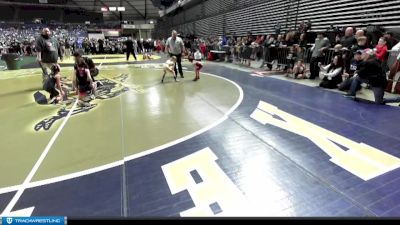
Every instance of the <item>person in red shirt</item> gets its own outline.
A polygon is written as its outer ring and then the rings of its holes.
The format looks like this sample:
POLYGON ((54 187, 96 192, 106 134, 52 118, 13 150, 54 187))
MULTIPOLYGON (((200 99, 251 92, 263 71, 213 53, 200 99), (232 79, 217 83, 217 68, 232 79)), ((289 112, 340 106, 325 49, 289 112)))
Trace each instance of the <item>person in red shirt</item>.
POLYGON ((156 43, 156 52, 159 53, 160 53, 160 52, 162 49, 161 45, 161 41, 159 40, 157 40, 156 43))
POLYGON ((205 43, 204 42, 203 40, 200 45, 200 50, 203 56, 206 56, 207 48, 205 43))
POLYGON ((376 50, 375 54, 377 58, 379 61, 384 62, 386 59, 388 51, 386 43, 387 43, 386 39, 385 37, 381 37, 379 40, 378 44, 376 46, 376 50))
POLYGON ((255 42, 260 45, 261 45, 264 39, 265 38, 261 35, 258 35, 255 42))

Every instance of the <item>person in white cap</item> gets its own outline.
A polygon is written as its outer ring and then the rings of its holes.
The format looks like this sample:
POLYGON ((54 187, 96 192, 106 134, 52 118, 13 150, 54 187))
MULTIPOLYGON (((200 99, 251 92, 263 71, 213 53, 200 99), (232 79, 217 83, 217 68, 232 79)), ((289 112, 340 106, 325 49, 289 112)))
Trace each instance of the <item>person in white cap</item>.
POLYGON ((375 52, 371 49, 365 49, 361 55, 362 61, 359 65, 357 75, 353 80, 349 92, 343 96, 355 99, 357 88, 361 83, 367 83, 370 85, 373 92, 374 93, 375 103, 380 104, 384 104, 384 89, 387 85, 387 81, 386 76, 382 69, 381 63, 375 56, 375 52))

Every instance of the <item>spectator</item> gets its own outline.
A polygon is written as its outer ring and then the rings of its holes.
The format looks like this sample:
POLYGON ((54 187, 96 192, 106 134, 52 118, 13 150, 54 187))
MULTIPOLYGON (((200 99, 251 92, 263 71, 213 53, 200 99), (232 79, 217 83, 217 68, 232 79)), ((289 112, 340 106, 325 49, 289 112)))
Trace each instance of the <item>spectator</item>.
MULTIPOLYGON (((393 78, 391 86, 388 82, 388 87, 392 86, 391 92, 393 93, 395 88, 396 90, 400 89, 398 87, 396 88, 397 83, 396 80, 398 80, 400 76, 400 55, 398 55, 396 62, 392 65, 391 72, 389 76, 392 80, 393 78)), ((400 102, 400 97, 395 97, 393 98, 384 98, 383 101, 385 103, 391 103, 400 102)))
POLYGON ((69 59, 71 55, 71 49, 70 49, 71 47, 68 39, 65 39, 65 52, 64 54, 66 59, 69 59))
POLYGON ((207 53, 207 49, 206 45, 204 41, 202 41, 200 45, 200 50, 202 54, 204 60, 204 56, 205 57, 207 53))
POLYGON ((298 33, 302 34, 305 33, 306 25, 304 21, 301 21, 299 25, 298 32, 298 33))
POLYGON ((392 49, 392 51, 400 51, 400 42, 396 44, 392 49))
POLYGON ((376 49, 375 54, 378 60, 380 60, 380 62, 384 62, 387 58, 388 49, 386 43, 386 39, 385 37, 381 37, 379 40, 378 44, 376 45, 376 49))
POLYGON ((306 48, 307 46, 307 44, 306 33, 302 33, 300 36, 299 41, 299 46, 302 48, 306 48))
POLYGON ((275 34, 275 35, 279 35, 281 31, 281 26, 279 22, 274 26, 275 34))
POLYGON ((322 67, 323 71, 327 71, 323 73, 323 78, 319 86, 324 88, 333 89, 337 88, 338 84, 340 84, 342 81, 343 65, 343 61, 341 57, 336 55, 333 59, 331 64, 325 67, 322 67))
POLYGON ((387 43, 387 49, 389 50, 393 50, 391 49, 399 43, 399 41, 395 38, 393 37, 393 33, 391 32, 386 32, 384 35, 385 39, 386 37, 387 43))
POLYGON ((329 48, 330 44, 328 38, 326 38, 324 33, 320 32, 317 36, 314 47, 312 49, 312 56, 310 64, 310 74, 311 72, 309 79, 314 79, 319 75, 319 71, 320 69, 318 64, 323 61, 324 57, 324 51, 329 48))
POLYGON ((380 104, 384 104, 384 89, 387 84, 386 76, 383 74, 381 64, 375 56, 373 49, 365 49, 361 57, 363 61, 359 64, 359 68, 356 76, 353 80, 349 92, 343 96, 355 99, 357 88, 363 83, 368 83, 371 87, 374 94, 375 103, 380 104))
POLYGON ((247 39, 246 46, 250 46, 254 40, 253 36, 251 31, 248 31, 247 34, 247 39))
POLYGON ((365 36, 365 34, 364 30, 359 29, 358 31, 357 29, 355 36, 357 37, 354 37, 358 40, 359 37, 361 37, 365 36))
POLYGON ((357 38, 357 44, 353 46, 351 50, 353 53, 359 50, 361 50, 361 51, 368 48, 370 48, 372 47, 367 44, 367 37, 363 36, 361 36, 357 38))
POLYGON ((333 49, 334 49, 333 55, 335 56, 339 56, 342 57, 342 52, 343 54, 342 49, 342 45, 340 44, 336 44, 338 45, 335 45, 333 49))
POLYGON ((393 64, 390 69, 390 72, 388 77, 389 79, 388 85, 386 89, 386 91, 393 93, 400 93, 400 85, 398 85, 398 81, 400 78, 400 54, 399 54, 396 61, 393 64))
POLYGON ((100 39, 98 39, 99 52, 100 54, 104 54, 104 40, 100 39))
MULTIPOLYGON (((359 50, 354 54, 354 58, 351 60, 350 64, 349 69, 346 69, 342 76, 343 81, 339 86, 339 90, 344 91, 345 91, 349 90, 354 76, 356 72, 358 69, 358 67, 362 60, 361 58, 362 52, 363 51, 359 50)), ((357 92, 360 88, 361 90, 361 86, 357 86, 357 92)))
POLYGON ((295 37, 296 33, 294 32, 288 32, 285 38, 286 46, 293 46, 295 43, 295 37))
POLYGON ((298 79, 304 79, 306 78, 305 74, 306 70, 306 65, 304 64, 304 60, 300 59, 301 60, 298 60, 293 69, 293 78, 298 79))
POLYGON ((341 45, 345 48, 350 49, 355 43, 356 45, 356 39, 354 37, 353 32, 353 28, 351 27, 347 27, 345 31, 345 36, 342 37, 340 41, 341 45))
POLYGON ((137 45, 138 47, 137 46, 138 52, 139 53, 143 53, 145 51, 144 47, 143 38, 141 38, 141 40, 140 38, 138 42, 137 40, 137 45))
POLYGON ((96 54, 96 41, 93 39, 91 39, 89 43, 89 46, 91 54, 96 54))

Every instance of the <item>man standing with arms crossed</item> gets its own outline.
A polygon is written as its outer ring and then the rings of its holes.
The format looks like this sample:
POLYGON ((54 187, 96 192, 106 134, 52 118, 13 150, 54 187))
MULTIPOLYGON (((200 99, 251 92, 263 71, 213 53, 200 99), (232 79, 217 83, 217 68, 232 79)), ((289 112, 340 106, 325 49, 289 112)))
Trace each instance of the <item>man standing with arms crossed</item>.
MULTIPOLYGON (((179 37, 177 37, 177 33, 174 29, 172 32, 172 36, 168 38, 167 42, 166 43, 166 51, 169 53, 170 57, 175 56, 177 59, 176 63, 178 66, 179 73, 182 79, 183 78, 184 78, 183 74, 181 61, 182 59, 182 54, 184 50, 184 45, 183 40, 179 37)), ((176 66, 176 64, 174 69, 175 71, 176 76, 178 73, 176 66)))

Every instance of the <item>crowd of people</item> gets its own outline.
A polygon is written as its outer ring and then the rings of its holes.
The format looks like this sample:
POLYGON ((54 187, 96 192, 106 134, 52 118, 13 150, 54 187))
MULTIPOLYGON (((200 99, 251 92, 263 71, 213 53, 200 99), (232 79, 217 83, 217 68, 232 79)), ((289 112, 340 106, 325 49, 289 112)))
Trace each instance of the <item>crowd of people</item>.
POLYGON ((45 26, 41 24, 26 24, 22 25, 4 24, 0 24, 0 54, 7 53, 17 53, 21 55, 36 55, 36 38, 41 32, 44 27, 48 27, 53 31, 53 35, 64 49, 66 48, 73 52, 73 49, 76 49, 80 47, 80 41, 83 37, 87 37, 87 31, 86 27, 77 25, 72 26, 64 25, 59 25, 45 26))
MULTIPOLYGON (((183 36, 174 31, 168 39, 149 40, 137 39, 129 37, 125 39, 89 39, 85 27, 64 27, 58 26, 42 29, 41 35, 37 38, 41 27, 37 25, 18 27, 3 25, 0 29, 0 51, 15 52, 21 54, 32 55, 36 54, 44 75, 51 74, 57 87, 57 76, 61 67, 56 66, 58 59, 62 60, 73 55, 76 63, 75 70, 77 74, 83 74, 87 69, 90 79, 84 89, 92 88, 91 93, 95 92, 97 83, 94 78, 99 73, 95 69, 94 63, 86 60, 82 56, 76 49, 82 49, 84 55, 110 53, 126 53, 127 62, 131 55, 136 60, 139 52, 151 59, 151 52, 167 52, 171 58, 165 63, 163 81, 166 73, 172 73, 176 82, 178 73, 183 79, 182 59, 186 57, 195 63, 196 73, 195 82, 199 79, 198 71, 202 68, 201 59, 213 60, 215 57, 210 50, 225 51, 227 56, 234 61, 249 66, 252 60, 265 60, 264 66, 271 71, 276 64, 276 69, 285 71, 289 77, 297 79, 321 79, 319 86, 323 88, 336 89, 349 92, 345 95, 354 98, 362 83, 367 83, 374 93, 376 103, 382 104, 391 100, 384 99, 384 91, 395 92, 400 89, 397 85, 400 73, 399 63, 388 64, 389 50, 400 50, 400 44, 390 31, 377 37, 361 29, 347 27, 343 32, 317 32, 315 40, 301 25, 297 31, 289 31, 284 34, 254 35, 250 32, 244 37, 238 37, 234 35, 201 37, 190 35, 183 36), (81 73, 79 68, 85 68, 81 73)), ((77 76, 77 83, 84 81, 77 76)), ((51 98, 56 93, 51 89, 51 98)), ((79 85, 75 88, 79 90, 79 85)))
MULTIPOLYGON (((56 38, 61 47, 62 53, 66 58, 71 56, 75 51, 79 49, 83 50, 84 54, 121 54, 126 52, 125 38, 107 38, 101 39, 89 38, 88 34, 88 30, 86 26, 74 25, 54 25, 32 24, 17 25, 11 24, 0 24, 0 54, 9 53, 15 53, 28 56, 36 55, 37 50, 35 41, 37 36, 39 36, 43 28, 48 27, 52 32, 52 36, 56 38)), ((134 39, 135 45, 135 53, 142 53, 151 52, 154 50, 161 52, 161 40, 153 41, 155 40, 139 38, 141 39, 134 39)))
POLYGON ((400 88, 397 82, 400 76, 399 56, 394 64, 388 65, 389 54, 391 50, 400 51, 400 43, 390 31, 377 36, 377 32, 370 32, 352 27, 347 27, 343 32, 339 30, 332 32, 328 31, 315 33, 317 37, 313 40, 308 36, 312 33, 306 32, 300 27, 298 31, 290 31, 284 34, 253 35, 249 31, 246 37, 236 37, 232 35, 217 37, 200 38, 189 35, 183 38, 185 48, 193 51, 198 48, 206 58, 211 60, 215 59, 210 50, 225 51, 226 55, 245 65, 250 66, 251 61, 259 59, 265 60, 264 66, 270 71, 275 64, 277 70, 283 70, 287 76, 297 79, 321 79, 319 86, 323 88, 336 89, 347 92, 346 97, 355 98, 356 91, 361 89, 361 84, 365 83, 373 91, 376 103, 381 104, 400 101, 400 98, 392 99, 384 99, 384 90, 397 94, 400 88))

